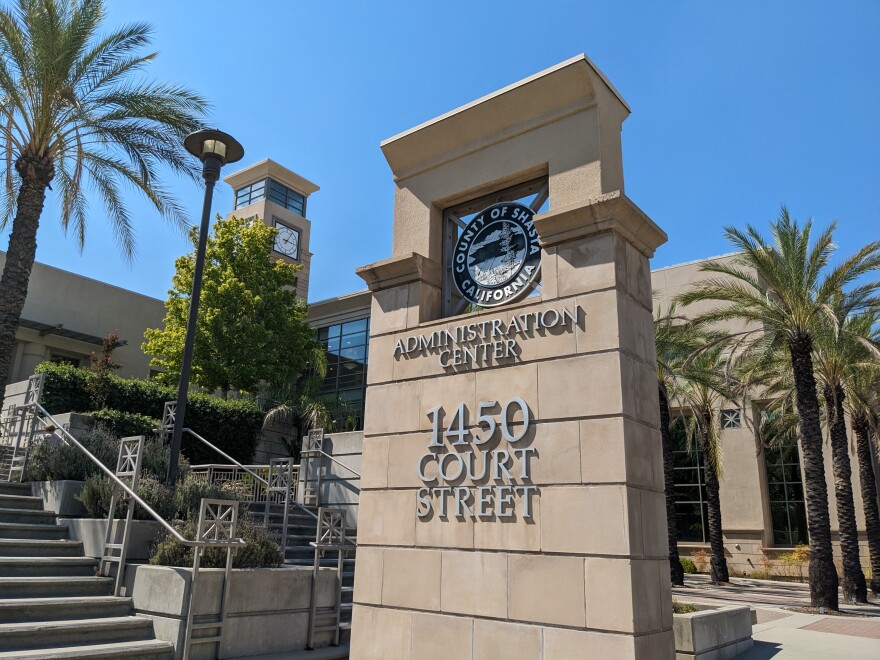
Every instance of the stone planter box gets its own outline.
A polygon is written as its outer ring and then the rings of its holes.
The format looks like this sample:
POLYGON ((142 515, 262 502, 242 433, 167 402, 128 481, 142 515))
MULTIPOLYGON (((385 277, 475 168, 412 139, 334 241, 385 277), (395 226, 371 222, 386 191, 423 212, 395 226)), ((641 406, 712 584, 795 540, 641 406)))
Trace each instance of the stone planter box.
MULTIPOLYGON (((308 631, 309 605, 312 571, 309 567, 260 568, 232 570, 229 603, 220 643, 195 644, 191 648, 191 660, 248 657, 272 653, 282 653, 305 649, 308 631)), ((126 566, 125 595, 132 597, 135 612, 152 619, 156 636, 175 645, 177 660, 182 657, 187 611, 187 599, 192 573, 192 569, 131 564, 126 566)), ((195 623, 214 621, 219 614, 224 569, 201 569, 193 602, 195 623)), ((334 606, 337 590, 337 578, 335 569, 326 568, 319 571, 318 588, 318 608, 326 608, 334 606)), ((315 647, 326 646, 332 641, 329 632, 316 635, 315 647)), ((213 629, 196 631, 203 637, 216 634, 213 629)))
POLYGON ((716 607, 694 604, 700 610, 692 613, 673 615, 673 626, 675 638, 676 660, 726 660, 736 656, 752 647, 752 614, 749 606, 726 606, 716 607))
POLYGON ((55 512, 59 517, 72 518, 86 518, 90 515, 83 504, 75 498, 82 492, 85 481, 61 480, 56 481, 31 482, 32 491, 33 495, 42 497, 45 510, 55 512))
MULTIPOLYGON (((104 543, 107 527, 107 519, 83 518, 58 518, 58 524, 67 525, 71 539, 82 541, 85 555, 98 558, 102 556, 104 543)), ((131 527, 128 553, 126 558, 130 561, 146 561, 149 557, 151 546, 163 529, 159 523, 151 520, 134 520, 131 527)), ((114 525, 114 536, 111 543, 122 543, 122 537, 124 520, 115 520, 114 525)))

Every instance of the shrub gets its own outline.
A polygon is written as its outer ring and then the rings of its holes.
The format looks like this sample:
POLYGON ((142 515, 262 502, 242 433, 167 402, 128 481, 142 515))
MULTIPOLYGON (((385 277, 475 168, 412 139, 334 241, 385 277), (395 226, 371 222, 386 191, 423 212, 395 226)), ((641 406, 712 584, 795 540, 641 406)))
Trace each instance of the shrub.
POLYGON ((694 561, 689 558, 684 557, 679 559, 682 566, 684 573, 689 574, 697 574, 697 569, 694 561))
MULTIPOLYGON (((237 535, 248 544, 235 553, 232 565, 236 568, 258 568, 279 566, 283 561, 283 556, 277 543, 266 529, 245 516, 238 520, 237 535)), ((192 566, 194 557, 192 547, 182 545, 167 533, 156 545, 149 560, 152 565, 183 567, 192 566)), ((201 567, 221 568, 226 566, 226 550, 222 548, 209 548, 202 554, 201 567)), ((196 522, 191 519, 174 527, 186 538, 195 538, 196 522)))
MULTIPOLYGON (((240 462, 247 464, 251 459, 262 431, 264 413, 255 402, 243 399, 221 399, 204 393, 189 393, 185 424, 240 462)), ((44 362, 36 367, 36 372, 45 374, 42 404, 50 414, 65 412, 95 412, 90 393, 90 381, 98 376, 95 372, 66 365, 44 362)), ((156 419, 161 419, 165 402, 176 399, 177 391, 152 380, 128 379, 109 374, 104 376, 107 380, 106 409, 156 419)), ((182 450, 192 463, 203 463, 216 461, 216 454, 197 440, 187 435, 183 440, 182 450)), ((113 418, 121 423, 123 419, 117 416, 113 418)))
MULTIPOLYGON (((67 443, 56 436, 49 436, 43 439, 36 441, 29 454, 24 476, 25 481, 74 480, 84 481, 101 470, 76 447, 67 443)), ((110 432, 101 426, 95 426, 78 438, 79 442, 84 446, 100 461, 111 469, 115 467, 118 454, 118 439, 110 432)))
POLYGON ((125 412, 118 410, 105 408, 90 413, 91 420, 105 427, 119 438, 143 435, 151 436, 161 423, 159 419, 136 413, 125 412))
POLYGON ((686 603, 672 599, 673 614, 681 614, 692 613, 698 611, 696 607, 690 603, 686 603))
MULTIPOLYGON (((151 474, 145 474, 141 479, 135 492, 163 518, 167 520, 175 518, 177 512, 173 492, 162 482, 151 474)), ((109 512, 112 495, 112 485, 109 479, 99 474, 94 474, 86 482, 81 493, 77 497, 83 504, 92 517, 101 518, 106 518, 109 512)), ((154 518, 140 506, 136 506, 133 518, 139 520, 153 520, 154 518)), ((117 508, 115 518, 123 518, 126 514, 126 503, 122 502, 117 508)))

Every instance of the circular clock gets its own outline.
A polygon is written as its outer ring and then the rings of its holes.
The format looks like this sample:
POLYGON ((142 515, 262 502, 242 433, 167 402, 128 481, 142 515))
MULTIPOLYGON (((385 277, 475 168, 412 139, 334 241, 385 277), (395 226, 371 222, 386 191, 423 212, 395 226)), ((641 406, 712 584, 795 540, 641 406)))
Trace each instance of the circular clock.
POLYGON ((283 255, 293 259, 298 259, 299 243, 300 234, 298 230, 283 224, 276 222, 275 227, 277 231, 274 246, 274 250, 283 255))

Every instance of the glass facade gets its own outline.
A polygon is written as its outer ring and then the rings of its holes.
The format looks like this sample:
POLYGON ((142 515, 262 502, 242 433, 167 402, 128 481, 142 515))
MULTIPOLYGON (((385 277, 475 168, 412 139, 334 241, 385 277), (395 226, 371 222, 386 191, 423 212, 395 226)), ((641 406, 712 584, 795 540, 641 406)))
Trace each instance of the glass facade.
POLYGON ((322 394, 332 398, 337 397, 345 403, 345 408, 336 423, 339 430, 363 430, 364 402, 368 356, 369 330, 369 318, 363 318, 317 329, 317 336, 325 350, 328 364, 326 376, 323 383, 322 394))
POLYGON ((235 193, 235 208, 237 209, 266 198, 275 203, 305 218, 306 201, 304 196, 271 179, 265 179, 239 189, 235 193))
POLYGON ((708 508, 705 484, 704 465, 704 458, 697 441, 693 439, 688 447, 687 428, 684 418, 679 417, 672 424, 674 472, 674 493, 678 538, 679 542, 707 542, 707 516, 708 508))
POLYGON ((808 544, 807 520, 797 442, 794 438, 778 447, 764 449, 769 502, 773 534, 773 544, 779 546, 794 546, 798 544, 808 544))

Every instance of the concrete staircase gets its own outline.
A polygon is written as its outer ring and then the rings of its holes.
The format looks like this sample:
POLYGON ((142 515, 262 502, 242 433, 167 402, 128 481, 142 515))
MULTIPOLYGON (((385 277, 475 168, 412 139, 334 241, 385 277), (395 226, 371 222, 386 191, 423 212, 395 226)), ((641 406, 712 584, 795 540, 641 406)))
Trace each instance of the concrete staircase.
MULTIPOLYGON (((315 518, 295 507, 291 507, 288 518, 287 543, 285 558, 285 564, 290 565, 312 567, 314 562, 314 548, 308 544, 316 539, 317 527, 315 518)), ((344 559, 341 590, 340 617, 343 631, 350 628, 353 599, 353 592, 356 548, 352 547, 344 559)), ((270 511, 269 529, 280 536, 283 524, 283 505, 271 505, 270 511)), ((337 568, 337 560, 334 552, 320 560, 321 566, 337 568)), ((254 503, 251 509, 259 517, 264 514, 265 503, 254 503)), ((352 539, 356 538, 356 530, 346 530, 352 539)), ((317 514, 317 507, 305 506, 311 511, 317 514)))
POLYGON ((173 646, 167 642, 156 640, 151 620, 132 615, 132 599, 111 596, 113 578, 97 576, 97 560, 83 556, 82 543, 68 539, 67 528, 56 523, 55 513, 44 511, 41 498, 31 496, 30 484, 0 482, 0 659, 131 658, 166 660, 173 658, 173 646))

